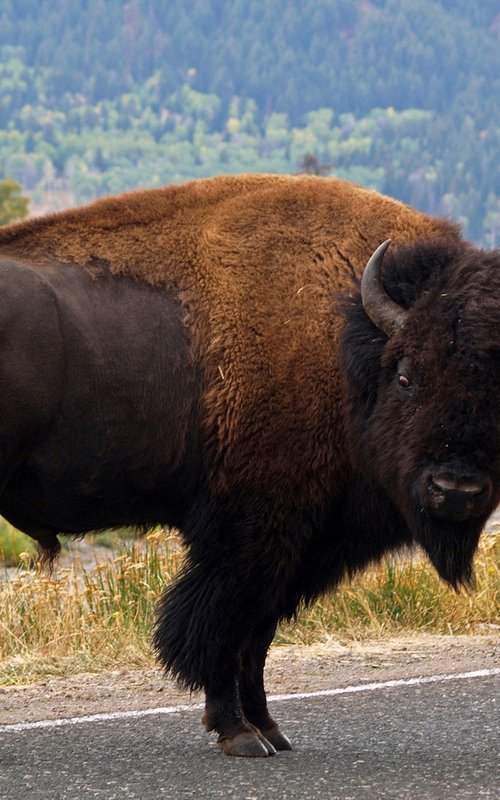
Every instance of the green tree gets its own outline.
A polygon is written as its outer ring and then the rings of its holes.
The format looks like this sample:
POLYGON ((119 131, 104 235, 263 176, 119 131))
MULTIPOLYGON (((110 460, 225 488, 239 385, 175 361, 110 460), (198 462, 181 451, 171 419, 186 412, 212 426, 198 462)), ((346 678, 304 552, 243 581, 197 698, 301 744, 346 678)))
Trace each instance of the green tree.
POLYGON ((11 221, 28 216, 28 199, 21 195, 21 186, 9 177, 4 177, 0 182, 0 225, 3 225, 11 221))

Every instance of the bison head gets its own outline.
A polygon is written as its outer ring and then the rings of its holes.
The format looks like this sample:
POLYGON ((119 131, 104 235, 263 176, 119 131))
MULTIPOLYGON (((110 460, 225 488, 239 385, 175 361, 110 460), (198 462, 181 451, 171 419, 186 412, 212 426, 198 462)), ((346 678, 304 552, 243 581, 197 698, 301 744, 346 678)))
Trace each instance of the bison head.
POLYGON ((454 586, 471 580, 473 557, 481 530, 500 499, 500 253, 480 251, 461 241, 433 241, 416 243, 386 253, 390 242, 385 242, 375 252, 366 266, 360 290, 349 305, 342 343, 343 363, 347 379, 349 444, 358 469, 369 470, 371 482, 383 488, 404 519, 414 540, 424 548, 440 575, 454 586))

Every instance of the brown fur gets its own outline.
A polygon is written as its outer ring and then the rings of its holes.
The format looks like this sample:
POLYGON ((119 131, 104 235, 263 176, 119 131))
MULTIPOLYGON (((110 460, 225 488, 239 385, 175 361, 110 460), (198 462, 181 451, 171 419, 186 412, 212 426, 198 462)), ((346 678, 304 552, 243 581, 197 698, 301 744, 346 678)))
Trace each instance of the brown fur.
POLYGON ((353 274, 360 277, 369 256, 379 243, 389 237, 397 244, 434 236, 459 237, 458 229, 448 221, 429 217, 390 198, 337 179, 249 175, 237 177, 222 177, 104 199, 87 206, 19 223, 0 229, 0 253, 42 267, 54 262, 76 264, 96 273, 109 269, 114 275, 125 274, 171 289, 180 300, 191 335, 194 359, 202 363, 205 376, 205 425, 214 491, 249 490, 272 496, 292 492, 296 508, 321 503, 344 464, 338 463, 344 450, 341 427, 325 427, 325 419, 341 420, 337 350, 339 318, 332 314, 332 297, 348 287, 353 274))

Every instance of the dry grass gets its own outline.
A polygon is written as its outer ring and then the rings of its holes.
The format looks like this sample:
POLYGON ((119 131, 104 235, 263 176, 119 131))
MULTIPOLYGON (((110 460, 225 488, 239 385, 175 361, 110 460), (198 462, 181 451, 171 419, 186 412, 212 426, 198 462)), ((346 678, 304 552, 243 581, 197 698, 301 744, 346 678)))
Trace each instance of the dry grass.
MULTIPOLYGON (((152 666, 154 658, 149 645, 156 601, 162 589, 176 575, 183 557, 175 537, 161 532, 147 537, 145 541, 126 544, 120 554, 90 571, 78 566, 58 571, 51 577, 31 571, 20 571, 0 586, 0 683, 25 683, 47 676, 116 668, 152 666)), ((496 535, 483 538, 476 562, 477 588, 473 593, 457 595, 441 583, 426 560, 390 560, 369 570, 301 614, 297 623, 283 625, 277 635, 277 642, 313 643, 334 637, 343 641, 418 632, 458 634, 488 632, 497 627, 500 607, 499 530, 496 535)))
POLYGON ((476 586, 473 591, 456 593, 440 580, 428 561, 422 556, 403 559, 389 558, 345 584, 336 592, 326 596, 301 615, 298 624, 283 624, 277 636, 280 642, 310 644, 333 636, 345 640, 357 640, 369 637, 404 635, 415 633, 452 634, 491 633, 496 629, 500 630, 500 530, 493 535, 482 538, 475 562, 476 586))
POLYGON ((145 542, 137 541, 123 546, 121 553, 96 565, 94 569, 87 569, 78 561, 69 569, 55 569, 53 576, 31 570, 21 570, 0 587, 0 683, 23 683, 48 675, 69 674, 113 668, 117 665, 131 667, 150 666, 154 658, 149 645, 156 601, 164 585, 175 576, 183 557, 167 534, 150 535, 145 542))

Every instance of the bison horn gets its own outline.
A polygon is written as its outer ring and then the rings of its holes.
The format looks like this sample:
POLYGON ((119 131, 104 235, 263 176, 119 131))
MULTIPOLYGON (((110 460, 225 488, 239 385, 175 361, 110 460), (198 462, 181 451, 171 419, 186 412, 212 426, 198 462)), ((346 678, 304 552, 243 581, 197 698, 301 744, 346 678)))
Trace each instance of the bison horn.
POLYGON ((408 312, 389 297, 383 285, 380 272, 384 255, 391 243, 390 238, 378 246, 370 258, 365 268, 361 283, 361 297, 364 310, 372 322, 389 337, 403 326, 408 312))

